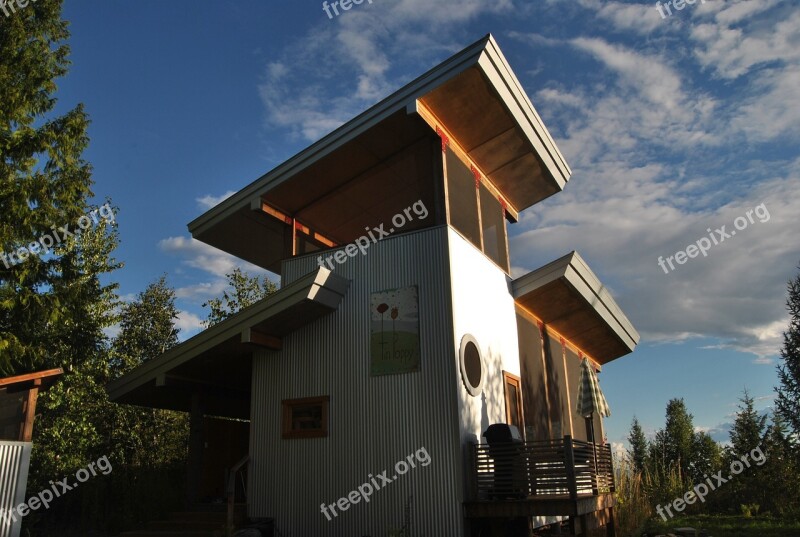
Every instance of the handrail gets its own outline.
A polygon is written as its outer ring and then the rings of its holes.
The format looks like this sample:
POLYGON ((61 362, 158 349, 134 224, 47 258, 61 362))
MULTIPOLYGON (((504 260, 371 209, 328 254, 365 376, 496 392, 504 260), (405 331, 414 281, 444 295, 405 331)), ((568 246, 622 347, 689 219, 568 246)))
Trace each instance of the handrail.
POLYGON ((613 458, 609 444, 595 444, 566 436, 558 439, 489 445, 483 444, 470 446, 467 459, 470 469, 467 486, 471 497, 476 500, 493 500, 558 497, 566 496, 573 499, 586 494, 599 495, 614 491, 613 458))
POLYGON ((234 526, 235 503, 236 485, 236 477, 245 465, 249 462, 250 458, 248 453, 229 470, 228 480, 226 494, 227 492, 227 510, 226 533, 227 537, 232 537, 234 526))

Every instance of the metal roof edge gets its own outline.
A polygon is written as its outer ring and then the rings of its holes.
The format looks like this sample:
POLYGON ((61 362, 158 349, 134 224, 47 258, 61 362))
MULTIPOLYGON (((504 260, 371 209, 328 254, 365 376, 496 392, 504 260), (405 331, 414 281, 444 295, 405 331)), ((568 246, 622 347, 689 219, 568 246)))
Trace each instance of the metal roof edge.
POLYGON ((159 374, 173 368, 239 333, 243 330, 286 308, 307 298, 314 301, 321 288, 329 292, 323 296, 330 299, 331 293, 343 297, 350 282, 323 266, 318 269, 304 276, 282 289, 182 342, 163 354, 139 366, 128 373, 106 385, 106 390, 112 400, 117 399, 134 389, 144 384, 159 374))

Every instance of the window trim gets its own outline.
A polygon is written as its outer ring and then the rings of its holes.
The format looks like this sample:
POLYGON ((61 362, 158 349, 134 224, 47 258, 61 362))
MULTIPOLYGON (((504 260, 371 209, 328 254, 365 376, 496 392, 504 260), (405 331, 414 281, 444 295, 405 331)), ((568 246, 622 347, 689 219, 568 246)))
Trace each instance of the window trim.
POLYGON ((525 424, 524 417, 524 411, 522 397, 522 393, 521 378, 518 376, 504 370, 502 373, 503 379, 503 386, 504 398, 506 409, 506 424, 513 425, 511 417, 511 406, 509 403, 509 392, 507 388, 510 383, 516 387, 517 401, 517 407, 519 410, 519 428, 521 432, 524 428, 525 424))
POLYGON ((473 397, 478 397, 483 391, 486 380, 487 372, 481 348, 475 337, 470 334, 465 334, 462 338, 459 351, 459 365, 462 381, 468 393, 473 397), (471 342, 477 350, 481 370, 480 377, 480 381, 476 387, 470 383, 466 368, 465 357, 467 346, 471 342))
POLYGON ((281 401, 282 408, 281 439, 318 438, 329 436, 329 408, 330 396, 319 396, 294 399, 285 399, 281 401), (306 406, 319 404, 322 410, 321 417, 322 427, 318 429, 300 430, 294 430, 291 428, 292 420, 292 412, 295 406, 306 406))

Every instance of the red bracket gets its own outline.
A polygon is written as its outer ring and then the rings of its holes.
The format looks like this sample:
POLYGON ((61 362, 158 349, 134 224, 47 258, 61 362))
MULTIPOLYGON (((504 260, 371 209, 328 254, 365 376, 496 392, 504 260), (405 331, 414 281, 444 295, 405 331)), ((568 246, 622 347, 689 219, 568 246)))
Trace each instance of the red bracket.
POLYGON ((560 343, 563 348, 565 345, 565 339, 562 337, 560 337, 560 343))
POLYGON ((507 204, 504 198, 500 197, 499 199, 501 206, 502 209, 504 213, 507 211, 507 204))
POLYGON ((475 183, 476 189, 479 189, 481 182, 481 174, 479 170, 473 166, 471 166, 471 171, 475 178, 475 183))
POLYGON ((448 146, 450 141, 447 135, 442 131, 440 127, 436 126, 436 133, 440 136, 441 140, 441 142, 442 152, 446 152, 448 146))

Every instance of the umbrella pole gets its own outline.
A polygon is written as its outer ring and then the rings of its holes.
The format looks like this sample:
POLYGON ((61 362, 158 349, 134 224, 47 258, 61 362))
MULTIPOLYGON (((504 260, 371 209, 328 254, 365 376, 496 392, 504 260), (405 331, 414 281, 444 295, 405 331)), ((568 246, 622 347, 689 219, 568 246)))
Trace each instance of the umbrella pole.
POLYGON ((596 496, 599 494, 600 483, 597 459, 597 452, 596 448, 597 446, 595 437, 594 424, 593 414, 589 416, 590 422, 591 438, 593 454, 594 472, 594 480, 595 486, 593 492, 596 496))

